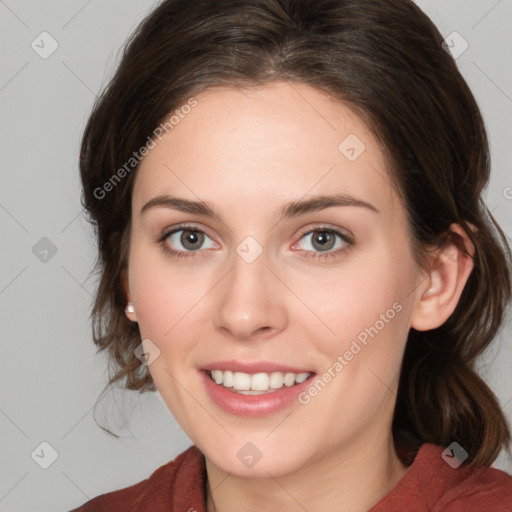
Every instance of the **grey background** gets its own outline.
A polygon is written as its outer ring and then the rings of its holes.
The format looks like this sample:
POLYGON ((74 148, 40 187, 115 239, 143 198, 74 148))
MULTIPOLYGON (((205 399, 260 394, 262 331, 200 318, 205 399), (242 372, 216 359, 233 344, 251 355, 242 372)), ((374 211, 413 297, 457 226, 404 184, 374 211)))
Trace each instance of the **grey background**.
MULTIPOLYGON (((148 0, 0 0, 0 46, 3 55, 0 70, 0 135, 1 153, 0 222, 3 237, 0 270, 0 319, 2 328, 0 424, 1 438, 0 509, 4 512, 67 511, 100 494, 125 487, 148 477, 158 467, 167 462, 191 444, 172 417, 158 394, 118 393, 101 401, 109 415, 97 415, 98 422, 111 426, 121 437, 118 441, 99 428, 93 420, 92 406, 106 383, 106 359, 94 352, 88 317, 95 281, 88 277, 96 255, 92 233, 81 213, 77 160, 80 137, 95 96, 114 71, 121 47, 127 36, 156 3, 148 0), (52 55, 44 59, 30 46, 46 30, 60 45, 52 55), (40 443, 48 442, 59 457, 45 470, 37 462, 51 455, 51 449, 40 443), (124 413, 130 423, 121 429, 124 413)), ((512 74, 510 69, 512 0, 420 0, 419 4, 447 36, 456 30, 470 46, 456 61, 478 100, 489 130, 494 173, 486 194, 487 205, 510 239, 512 232, 512 157, 512 74)), ((495 344, 482 360, 481 372, 496 392, 512 422, 512 324, 509 318, 495 344)), ((512 473, 512 461, 502 454, 494 466, 512 473)))

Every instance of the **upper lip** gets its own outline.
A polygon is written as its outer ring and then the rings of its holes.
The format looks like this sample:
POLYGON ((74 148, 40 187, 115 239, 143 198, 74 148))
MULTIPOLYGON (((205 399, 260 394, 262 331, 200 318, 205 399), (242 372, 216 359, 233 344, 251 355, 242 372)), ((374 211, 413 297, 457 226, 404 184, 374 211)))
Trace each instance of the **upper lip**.
POLYGON ((241 372, 250 374, 279 372, 286 373, 313 373, 311 370, 285 365, 270 361, 240 361, 231 360, 227 361, 218 361, 209 363, 204 365, 200 369, 205 371, 210 370, 216 370, 237 372, 241 372))

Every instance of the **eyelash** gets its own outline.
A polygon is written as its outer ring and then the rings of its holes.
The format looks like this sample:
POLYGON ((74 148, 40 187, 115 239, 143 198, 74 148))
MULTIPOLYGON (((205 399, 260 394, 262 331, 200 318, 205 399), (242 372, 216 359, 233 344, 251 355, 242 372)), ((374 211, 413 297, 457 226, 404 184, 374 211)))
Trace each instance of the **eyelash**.
MULTIPOLYGON (((307 231, 301 235, 300 240, 307 235, 318 232, 334 234, 338 236, 345 244, 343 248, 332 251, 319 252, 302 250, 305 257, 321 260, 338 256, 347 252, 353 247, 354 243, 352 238, 338 230, 329 226, 323 226, 319 225, 307 231)), ((172 249, 166 244, 166 240, 173 234, 180 231, 187 230, 208 235, 203 231, 192 225, 183 224, 171 230, 163 232, 157 241, 161 246, 164 252, 173 257, 179 258, 196 256, 202 250, 192 251, 179 251, 172 249)))

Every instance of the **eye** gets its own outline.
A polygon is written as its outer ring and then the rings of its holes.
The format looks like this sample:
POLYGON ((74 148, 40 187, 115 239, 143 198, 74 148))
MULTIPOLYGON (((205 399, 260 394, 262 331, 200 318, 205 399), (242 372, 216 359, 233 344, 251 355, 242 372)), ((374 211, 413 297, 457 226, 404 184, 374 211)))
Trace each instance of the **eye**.
MULTIPOLYGON (((298 243, 299 248, 304 252, 306 257, 315 258, 323 258, 334 257, 349 250, 354 244, 352 238, 338 230, 329 226, 320 226, 312 229, 302 235, 300 240, 306 240, 305 247, 298 243)), ((158 240, 164 251, 174 257, 182 257, 199 256, 203 249, 210 249, 216 247, 215 242, 203 231, 193 226, 183 226, 164 232, 158 240), (210 244, 204 247, 204 242, 209 240, 210 244)))
POLYGON ((306 243, 301 246, 299 242, 299 248, 310 254, 304 254, 308 257, 317 258, 333 257, 348 250, 353 244, 352 239, 347 235, 336 229, 326 226, 319 226, 307 232, 301 237, 301 241, 306 239, 306 243))
POLYGON ((159 240, 162 245, 164 250, 169 253, 178 257, 182 257, 193 256, 193 253, 202 249, 206 249, 215 247, 215 243, 211 239, 211 238, 202 231, 194 227, 182 226, 181 227, 165 232, 159 240), (210 240, 210 245, 204 246, 205 240, 210 240))

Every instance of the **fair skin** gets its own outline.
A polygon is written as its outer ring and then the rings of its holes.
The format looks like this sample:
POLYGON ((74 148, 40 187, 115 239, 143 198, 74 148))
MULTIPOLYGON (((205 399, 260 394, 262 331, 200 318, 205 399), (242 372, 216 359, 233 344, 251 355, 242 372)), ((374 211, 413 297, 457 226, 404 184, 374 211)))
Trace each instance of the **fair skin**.
MULTIPOLYGON (((132 219, 128 271, 124 278, 127 299, 134 302, 135 312, 126 315, 138 323, 142 339, 149 339, 161 353, 148 367, 161 396, 185 432, 204 454, 212 497, 207 497, 209 511, 314 510, 366 511, 392 489, 407 470, 398 459, 390 433, 402 358, 409 329, 428 330, 442 325, 455 308, 473 264, 451 243, 432 253, 432 271, 420 271, 412 257, 404 207, 390 184, 382 151, 368 127, 349 108, 308 85, 279 82, 247 90, 213 87, 196 96, 198 105, 148 153, 140 165, 133 190, 132 219), (323 374, 365 329, 373 326, 396 302, 402 307, 307 405, 296 400, 281 410, 253 417, 224 411, 206 392, 200 368, 218 360, 273 361, 314 372, 313 380, 323 374), (335 206, 279 220, 279 212, 285 203, 333 194, 349 194, 379 210, 357 206, 335 206), (149 200, 164 195, 205 202, 221 215, 220 219, 159 205, 140 211, 149 200), (165 246, 190 255, 181 259, 164 252, 159 236, 186 222, 204 235, 195 250, 183 245, 183 231, 164 240, 165 246), (321 249, 318 226, 334 228, 355 241, 346 252, 347 242, 336 236, 326 252, 321 249), (337 146, 352 133, 367 147, 351 162, 337 146), (263 250, 250 264, 237 251, 238 245, 250 235, 263 250), (236 454, 248 441, 257 447, 262 459, 248 468, 236 454)), ((470 253, 473 249, 464 231, 455 223, 451 228, 463 238, 470 253)))

